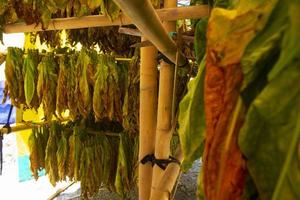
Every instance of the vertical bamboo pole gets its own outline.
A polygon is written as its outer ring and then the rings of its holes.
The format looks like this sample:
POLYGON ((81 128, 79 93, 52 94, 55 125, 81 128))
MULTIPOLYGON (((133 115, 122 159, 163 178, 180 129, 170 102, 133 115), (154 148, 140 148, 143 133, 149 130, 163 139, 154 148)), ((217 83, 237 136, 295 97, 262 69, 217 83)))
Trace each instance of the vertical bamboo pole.
MULTIPOLYGON (((158 99, 158 108, 156 136, 155 149, 155 157, 158 159, 168 159, 170 154, 170 142, 172 135, 171 129, 172 125, 172 101, 173 93, 174 73, 175 67, 164 62, 162 62, 160 66, 159 96, 158 99)), ((153 173, 151 195, 151 200, 158 196, 160 197, 160 200, 167 200, 169 197, 169 191, 162 191, 160 187, 160 181, 163 176, 164 172, 162 169, 155 165, 153 169, 153 173)), ((164 26, 167 32, 176 31, 176 22, 163 22, 164 26)), ((164 8, 177 7, 177 1, 175 0, 164 0, 164 8)))
MULTIPOLYGON (((143 159, 146 155, 154 153, 155 137, 156 126, 157 108, 157 82, 158 78, 157 63, 156 59, 157 57, 157 49, 153 46, 141 48, 141 57, 140 80, 140 141, 139 156, 139 160, 143 159)), ((149 200, 151 191, 152 173, 152 167, 151 163, 147 163, 144 165, 139 162, 139 200, 149 200)), ((146 40, 143 37, 142 40, 146 40)))

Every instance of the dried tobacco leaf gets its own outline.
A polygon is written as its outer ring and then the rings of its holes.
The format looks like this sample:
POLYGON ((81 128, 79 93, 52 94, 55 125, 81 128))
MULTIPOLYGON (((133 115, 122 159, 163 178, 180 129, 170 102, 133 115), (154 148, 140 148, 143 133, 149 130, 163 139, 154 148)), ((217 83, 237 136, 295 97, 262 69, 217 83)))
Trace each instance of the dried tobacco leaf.
POLYGON ((113 21, 119 17, 120 12, 120 8, 116 5, 114 1, 110 0, 103 0, 101 6, 101 12, 109 17, 110 20, 113 21))
POLYGON ((274 5, 274 1, 257 1, 249 3, 248 1, 240 1, 235 10, 228 10, 217 8, 214 9, 208 23, 207 44, 206 73, 204 95, 205 99, 206 137, 204 155, 204 171, 203 175, 205 199, 209 200, 236 199, 241 199, 243 194, 246 171, 245 161, 239 148, 237 142, 238 132, 241 127, 244 111, 241 105, 237 104, 239 95, 239 89, 242 83, 242 71, 240 65, 241 58, 246 46, 256 33, 256 31, 262 29, 274 5))
POLYGON ((80 113, 84 118, 88 117, 88 115, 91 109, 91 105, 92 95, 90 90, 90 86, 88 83, 88 66, 91 62, 91 60, 88 54, 86 49, 82 49, 78 57, 77 63, 78 77, 78 88, 77 92, 78 96, 78 109, 80 113))
POLYGON ((44 113, 46 120, 51 121, 56 109, 56 94, 57 82, 58 66, 56 61, 55 60, 54 55, 49 53, 45 56, 42 59, 38 66, 38 75, 37 92, 38 96, 42 102, 44 113))
POLYGON ((119 76, 119 69, 115 61, 114 57, 108 57, 108 58, 107 62, 109 67, 108 88, 108 98, 110 99, 108 103, 107 112, 108 118, 111 120, 115 120, 119 122, 120 123, 122 123, 122 96, 121 85, 119 81, 120 77, 119 76))
POLYGON ((30 160, 30 169, 36 181, 38 179, 39 161, 38 148, 36 132, 38 131, 36 126, 32 130, 32 132, 29 137, 28 141, 28 145, 30 154, 29 158, 30 160))
POLYGON ((127 199, 130 191, 132 191, 136 186, 137 177, 136 176, 137 171, 138 149, 138 138, 136 137, 132 137, 127 133, 125 132, 121 134, 118 155, 118 167, 117 167, 115 183, 116 191, 122 199, 127 199))
POLYGON ((108 66, 104 60, 107 58, 103 55, 100 55, 99 58, 99 62, 97 66, 97 71, 95 75, 95 84, 93 98, 93 110, 95 115, 95 119, 96 121, 100 121, 101 119, 106 117, 105 110, 104 98, 106 97, 106 91, 108 87, 107 81, 108 75, 108 66))
MULTIPOLYGON (((139 126, 139 98, 140 78, 139 69, 140 69, 138 57, 134 57, 128 64, 128 69, 124 69, 124 66, 123 68, 124 70, 120 72, 120 82, 121 80, 120 86, 124 85, 124 83, 126 83, 125 92, 122 110, 123 114, 123 120, 122 124, 125 130, 130 134, 134 135, 138 134, 139 126), (126 76, 127 73, 127 77, 122 78, 122 74, 126 76), (126 78, 125 80, 123 79, 126 78)), ((120 69, 122 65, 119 64, 120 69)))
POLYGON ((25 100, 24 88, 23 69, 23 52, 21 49, 13 47, 8 47, 7 50, 6 62, 5 67, 5 71, 6 83, 8 87, 8 92, 7 90, 4 96, 5 100, 8 93, 9 93, 10 98, 13 105, 19 108, 21 107, 21 105, 26 103, 25 100))
POLYGON ((78 73, 76 64, 78 56, 77 54, 71 54, 69 58, 69 71, 67 85, 67 95, 68 103, 67 103, 69 111, 70 111, 70 115, 74 120, 78 114, 77 101, 78 95, 77 97, 78 85, 78 78, 77 73, 78 73))
POLYGON ((61 125, 57 122, 55 121, 51 123, 49 137, 47 144, 46 150, 45 161, 45 168, 46 172, 48 175, 50 182, 53 186, 55 186, 59 179, 58 168, 57 157, 56 153, 58 148, 58 144, 61 136, 61 125))
POLYGON ((59 180, 66 180, 66 177, 68 173, 68 169, 67 164, 68 161, 69 147, 68 141, 69 137, 69 133, 64 129, 63 131, 62 129, 61 137, 59 141, 56 154, 57 160, 58 170, 58 174, 59 180))
POLYGON ((56 102, 56 109, 60 118, 61 116, 62 118, 61 113, 68 109, 68 92, 67 87, 70 76, 68 75, 71 73, 69 63, 68 57, 66 56, 59 58, 59 71, 57 87, 56 92, 57 97, 56 102))

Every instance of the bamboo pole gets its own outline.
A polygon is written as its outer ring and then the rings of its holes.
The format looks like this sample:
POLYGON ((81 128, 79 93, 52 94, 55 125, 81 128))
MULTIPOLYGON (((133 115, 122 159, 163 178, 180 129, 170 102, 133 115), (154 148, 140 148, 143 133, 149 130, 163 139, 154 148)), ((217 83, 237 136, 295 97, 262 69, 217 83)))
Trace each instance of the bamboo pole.
MULTIPOLYGON (((180 165, 179 165, 176 163, 170 163, 167 167, 157 187, 158 188, 160 188, 153 193, 152 192, 151 200, 161 200, 164 195, 165 197, 167 193, 169 197, 175 184, 179 173, 180 171, 180 165)), ((178 161, 182 162, 183 158, 183 154, 180 145, 179 145, 176 151, 175 157, 178 161)))
MULTIPOLYGON (((160 72, 158 108, 157 127, 156 132, 155 151, 155 155, 156 159, 168 159, 170 155, 170 141, 173 133, 172 128, 172 110, 174 79, 174 75, 175 69, 174 67, 162 61, 161 65, 160 72)), ((164 174, 164 170, 155 165, 153 169, 152 187, 151 191, 151 195, 150 199, 153 200, 157 199, 161 200, 165 200, 169 199, 170 192, 162 188, 160 183, 164 174)), ((167 32, 176 31, 176 23, 174 22, 165 21, 163 24, 167 32)), ((165 8, 176 7, 178 2, 175 0, 165 0, 164 3, 165 8)), ((177 63, 176 58, 177 49, 176 48, 175 57, 175 63, 177 63)))
MULTIPOLYGON (((157 63, 156 59, 157 57, 157 49, 153 46, 141 48, 141 57, 140 80, 140 137, 139 160, 142 160, 145 156, 150 154, 154 154, 155 136, 156 125, 157 109, 157 82, 158 78, 157 63)), ((151 191, 152 173, 152 164, 150 163, 143 164, 139 163, 139 200, 149 200, 151 191)), ((143 37, 142 41, 146 39, 143 37)))
MULTIPOLYGON (((93 27, 116 26, 132 24, 131 19, 122 13, 119 18, 113 21, 110 20, 107 16, 101 15, 95 15, 80 17, 60 18, 50 20, 49 26, 45 31, 52 30, 73 29, 93 27)), ((157 9, 157 13, 161 20, 167 20, 190 19, 195 19, 203 17, 208 15, 208 9, 206 5, 201 5, 197 6, 193 6, 165 9, 157 9)), ((9 24, 4 26, 4 33, 12 33, 29 32, 44 31, 41 24, 36 25, 36 24, 27 25, 23 23, 19 23, 9 24)))
MULTIPOLYGON (((151 4, 150 0, 143 0, 145 1, 137 0, 114 0, 122 10, 126 14, 130 17, 132 21, 138 28, 142 32, 143 36, 147 37, 157 48, 160 52, 166 56, 166 57, 175 64, 177 48, 175 43, 169 36, 167 30, 163 26, 159 17, 155 10, 151 4)), ((185 65, 187 61, 184 55, 180 52, 178 59, 179 66, 185 65)))

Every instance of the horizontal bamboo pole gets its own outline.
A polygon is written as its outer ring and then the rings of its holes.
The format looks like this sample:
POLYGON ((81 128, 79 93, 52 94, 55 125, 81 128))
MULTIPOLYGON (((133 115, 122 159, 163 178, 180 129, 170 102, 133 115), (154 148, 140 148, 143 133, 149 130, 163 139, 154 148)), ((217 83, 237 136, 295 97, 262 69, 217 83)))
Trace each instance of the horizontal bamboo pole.
MULTIPOLYGON (((33 127, 27 124, 19 124, 21 125, 12 126, 11 128, 11 132, 16 132, 21 131, 28 130, 32 128, 33 127)), ((9 129, 7 128, 1 128, 0 131, 1 134, 7 134, 9 133, 9 129)))
MULTIPOLYGON (((1 128, 0 131, 1 134, 7 134, 15 132, 23 131, 31 129, 35 125, 41 125, 44 123, 22 123, 17 125, 12 126, 10 131, 10 133, 8 128, 1 128)), ((91 129, 87 129, 87 133, 90 134, 95 135, 99 134, 103 134, 107 136, 118 137, 123 133, 116 133, 104 131, 96 131, 91 129)), ((65 121, 67 120, 62 120, 65 121)))
MULTIPOLYGON (((87 28, 92 27, 115 26, 125 25, 132 24, 132 20, 124 14, 121 14, 120 17, 112 22, 107 16, 101 15, 96 15, 80 17, 60 18, 50 20, 49 27, 45 30, 53 30, 72 29, 87 28)), ((201 18, 208 15, 208 7, 205 5, 201 5, 197 6, 193 6, 173 8, 163 9, 156 9, 157 13, 161 20, 172 21, 182 19, 194 19, 201 18)), ((27 25, 24 23, 16 23, 12 24, 4 25, 4 33, 13 33, 30 32, 43 31, 41 24, 36 25, 36 24, 27 25)))

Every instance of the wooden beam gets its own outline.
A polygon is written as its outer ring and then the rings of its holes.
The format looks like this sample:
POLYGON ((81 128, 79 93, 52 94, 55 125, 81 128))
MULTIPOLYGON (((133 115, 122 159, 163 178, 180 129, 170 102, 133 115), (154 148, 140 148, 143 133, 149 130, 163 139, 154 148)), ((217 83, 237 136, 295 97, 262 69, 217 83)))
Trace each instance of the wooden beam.
MULTIPOLYGON (((62 18, 52 19, 49 24, 48 30, 43 30, 41 24, 36 25, 36 24, 27 25, 24 23, 19 23, 9 24, 4 26, 4 33, 11 33, 30 32, 43 31, 54 30, 71 29, 75 29, 92 27, 115 26, 128 25, 133 23, 125 14, 121 14, 119 18, 112 22, 109 18, 103 15, 96 15, 80 17, 62 18)), ((194 19, 201 18, 208 15, 208 7, 205 5, 201 5, 197 6, 179 7, 174 8, 156 9, 157 13, 161 20, 166 21, 172 21, 182 19, 194 19)))

